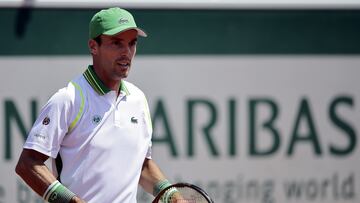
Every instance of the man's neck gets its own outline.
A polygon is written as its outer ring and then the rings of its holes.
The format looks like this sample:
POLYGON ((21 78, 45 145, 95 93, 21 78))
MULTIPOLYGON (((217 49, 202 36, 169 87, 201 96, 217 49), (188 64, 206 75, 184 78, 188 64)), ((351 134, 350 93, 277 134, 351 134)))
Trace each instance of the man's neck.
POLYGON ((94 66, 94 70, 96 74, 104 85, 111 90, 116 91, 118 96, 120 94, 120 90, 121 80, 113 80, 112 78, 108 78, 103 70, 100 68, 95 67, 95 64, 94 66))

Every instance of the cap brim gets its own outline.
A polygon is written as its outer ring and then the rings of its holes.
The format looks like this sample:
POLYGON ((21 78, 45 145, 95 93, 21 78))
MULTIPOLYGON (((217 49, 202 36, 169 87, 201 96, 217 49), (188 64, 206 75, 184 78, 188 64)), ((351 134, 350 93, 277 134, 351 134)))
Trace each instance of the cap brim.
POLYGON ((143 37, 147 37, 147 34, 141 29, 137 27, 130 27, 126 28, 120 27, 118 27, 107 31, 102 34, 107 35, 115 35, 119 33, 124 32, 128 30, 132 30, 133 29, 137 31, 138 35, 143 37))

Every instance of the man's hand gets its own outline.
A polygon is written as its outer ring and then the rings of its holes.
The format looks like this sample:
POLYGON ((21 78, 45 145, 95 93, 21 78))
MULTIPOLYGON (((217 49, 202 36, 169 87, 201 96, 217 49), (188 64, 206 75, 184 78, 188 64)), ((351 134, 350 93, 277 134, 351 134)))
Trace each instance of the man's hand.
POLYGON ((85 201, 76 196, 75 196, 71 199, 70 203, 87 203, 85 201))
POLYGON ((191 200, 185 199, 183 198, 179 192, 175 192, 172 196, 171 199, 171 203, 194 203, 196 202, 191 200))

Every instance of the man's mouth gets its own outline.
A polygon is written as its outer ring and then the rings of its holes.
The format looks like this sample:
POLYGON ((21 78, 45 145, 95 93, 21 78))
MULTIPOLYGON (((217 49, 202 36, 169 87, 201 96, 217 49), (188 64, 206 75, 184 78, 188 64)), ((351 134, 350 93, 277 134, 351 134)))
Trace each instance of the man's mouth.
POLYGON ((117 62, 117 65, 121 66, 122 68, 126 68, 130 67, 130 63, 128 62, 117 62))

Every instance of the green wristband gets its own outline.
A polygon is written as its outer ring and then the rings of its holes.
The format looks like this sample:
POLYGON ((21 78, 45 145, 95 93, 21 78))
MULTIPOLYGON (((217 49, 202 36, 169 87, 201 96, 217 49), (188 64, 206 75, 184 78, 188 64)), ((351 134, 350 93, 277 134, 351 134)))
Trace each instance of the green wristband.
POLYGON ((167 179, 163 179, 165 180, 162 180, 155 184, 153 190, 153 195, 156 196, 164 189, 170 186, 171 184, 167 179))
POLYGON ((47 192, 44 195, 44 199, 50 203, 67 203, 76 195, 59 182, 57 181, 50 185, 47 192))

